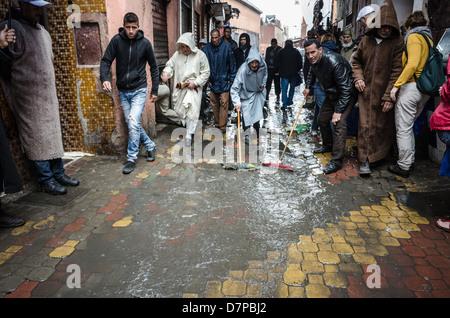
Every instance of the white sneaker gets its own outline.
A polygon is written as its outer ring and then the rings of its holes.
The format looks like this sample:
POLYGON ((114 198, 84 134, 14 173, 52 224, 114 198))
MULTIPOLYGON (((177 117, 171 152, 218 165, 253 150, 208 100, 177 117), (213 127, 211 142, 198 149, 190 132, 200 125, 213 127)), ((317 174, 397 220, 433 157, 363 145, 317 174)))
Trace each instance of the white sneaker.
POLYGON ((360 164, 359 173, 361 175, 366 175, 371 174, 370 165, 368 161, 365 162, 360 164))

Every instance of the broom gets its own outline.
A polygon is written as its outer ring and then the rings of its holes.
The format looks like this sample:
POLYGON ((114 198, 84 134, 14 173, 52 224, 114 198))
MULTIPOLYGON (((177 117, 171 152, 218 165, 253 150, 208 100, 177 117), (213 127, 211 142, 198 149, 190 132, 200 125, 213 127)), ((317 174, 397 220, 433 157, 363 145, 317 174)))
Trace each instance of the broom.
POLYGON ((237 113, 238 119, 238 135, 239 159, 239 163, 238 170, 248 170, 254 168, 255 168, 255 166, 251 164, 248 164, 242 163, 242 159, 241 142, 241 133, 240 116, 240 112, 238 109, 237 113))
MULTIPOLYGON (((279 161, 281 162, 283 158, 285 152, 287 148, 289 142, 297 123, 299 116, 304 105, 306 100, 306 98, 305 98, 297 114, 296 118, 294 122, 287 141, 279 161)), ((264 166, 269 166, 277 168, 284 169, 289 171, 293 171, 293 167, 285 165, 278 163, 263 163, 264 166)))
POLYGON ((242 163, 241 139, 240 112, 238 109, 237 113, 238 119, 237 131, 238 129, 238 144, 239 164, 237 165, 234 164, 230 165, 224 165, 224 168, 228 170, 245 170, 250 171, 256 169, 255 165, 250 164, 242 163))

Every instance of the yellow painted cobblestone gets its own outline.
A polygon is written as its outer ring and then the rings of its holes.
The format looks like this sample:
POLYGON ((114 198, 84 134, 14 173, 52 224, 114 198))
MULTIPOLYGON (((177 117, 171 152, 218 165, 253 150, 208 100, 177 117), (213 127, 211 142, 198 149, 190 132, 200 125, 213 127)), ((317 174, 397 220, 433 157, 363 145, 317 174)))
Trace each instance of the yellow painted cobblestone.
POLYGON ((230 279, 229 279, 223 283, 222 288, 222 293, 226 296, 230 296, 235 297, 244 296, 246 292, 246 289, 247 285, 245 282, 241 281, 237 281, 230 279))
POLYGON ((348 216, 340 217, 336 223, 326 223, 326 227, 314 229, 312 235, 301 235, 298 242, 289 245, 284 256, 284 262, 280 252, 268 252, 266 261, 250 261, 248 270, 242 271, 230 271, 228 279, 223 282, 208 282, 206 290, 206 297, 264 297, 262 285, 267 282, 275 283, 274 297, 288 297, 327 298, 331 296, 330 288, 346 288, 349 283, 346 275, 364 275, 362 265, 377 264, 376 257, 389 255, 388 247, 400 246, 399 239, 411 238, 410 231, 420 231, 419 224, 429 224, 428 220, 422 217, 416 212, 397 203, 392 192, 389 197, 382 198, 379 204, 368 206, 361 206, 358 211, 349 211, 348 216))
POLYGON ((340 259, 337 253, 329 251, 319 251, 318 254, 318 259, 321 263, 326 264, 338 264, 340 261, 340 259))
POLYGON ((331 294, 330 290, 327 286, 318 284, 311 284, 306 286, 306 294, 308 298, 329 298, 331 294))
POLYGON ((133 216, 127 216, 120 220, 115 222, 112 226, 115 227, 125 227, 129 226, 132 222, 133 216))
POLYGON ((354 251, 352 247, 348 244, 344 243, 333 243, 332 245, 333 251, 339 254, 352 254, 354 251))
POLYGON ((296 286, 288 286, 288 297, 291 298, 304 298, 305 296, 305 289, 304 287, 296 286))
POLYGON ((325 273, 323 274, 323 278, 325 282, 326 285, 332 287, 343 288, 347 287, 348 283, 346 276, 341 273, 334 273, 328 272, 330 273, 325 273))
POLYGON ((79 242, 80 241, 73 240, 69 240, 62 246, 56 248, 51 252, 49 254, 50 257, 55 258, 62 258, 66 257, 70 255, 75 251, 75 247, 79 242))
POLYGON ((322 273, 325 271, 324 268, 323 264, 321 262, 313 260, 306 260, 301 263, 302 271, 306 273, 322 273))
POLYGON ((12 257, 19 251, 22 249, 22 246, 12 246, 5 250, 5 252, 0 252, 0 265, 7 261, 8 260, 12 257))
POLYGON ((263 286, 261 285, 253 284, 249 284, 247 287, 247 297, 252 298, 262 298, 263 296, 263 286))
POLYGON ((221 287, 222 283, 217 281, 208 281, 206 285, 206 290, 205 297, 208 298, 222 298, 223 296, 223 294, 221 292, 221 287))
POLYGON ((306 275, 304 271, 303 272, 299 265, 289 265, 288 263, 288 267, 287 269, 284 273, 284 283, 288 285, 304 285, 306 279, 306 275))
POLYGON ((301 242, 297 244, 297 246, 298 250, 302 252, 316 252, 318 251, 318 247, 316 243, 312 242, 301 242))

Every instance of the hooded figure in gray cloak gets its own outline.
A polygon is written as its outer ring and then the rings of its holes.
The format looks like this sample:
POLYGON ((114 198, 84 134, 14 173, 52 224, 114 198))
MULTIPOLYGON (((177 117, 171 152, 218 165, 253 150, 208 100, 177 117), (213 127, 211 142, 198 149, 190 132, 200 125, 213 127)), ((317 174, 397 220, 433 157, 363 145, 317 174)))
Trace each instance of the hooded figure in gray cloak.
POLYGON ((241 111, 243 116, 244 130, 253 125, 258 134, 260 120, 264 119, 263 111, 266 95, 265 85, 267 80, 268 72, 267 65, 258 52, 256 48, 252 47, 246 60, 240 67, 238 70, 230 92, 232 101, 236 109, 241 111))

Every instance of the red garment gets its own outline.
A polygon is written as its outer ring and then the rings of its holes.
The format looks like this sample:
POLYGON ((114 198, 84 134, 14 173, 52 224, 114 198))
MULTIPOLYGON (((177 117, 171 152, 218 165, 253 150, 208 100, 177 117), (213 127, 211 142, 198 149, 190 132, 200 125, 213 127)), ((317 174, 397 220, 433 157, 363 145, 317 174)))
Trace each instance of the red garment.
POLYGON ((449 55, 449 59, 447 63, 447 81, 443 85, 441 95, 441 101, 439 105, 432 115, 430 119, 430 128, 433 132, 433 130, 443 130, 447 131, 450 130, 450 53, 449 55))

